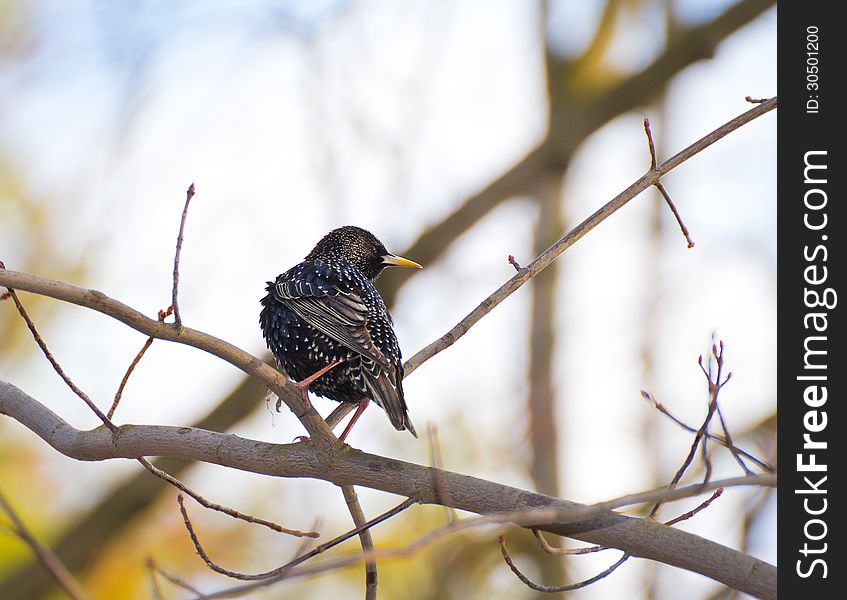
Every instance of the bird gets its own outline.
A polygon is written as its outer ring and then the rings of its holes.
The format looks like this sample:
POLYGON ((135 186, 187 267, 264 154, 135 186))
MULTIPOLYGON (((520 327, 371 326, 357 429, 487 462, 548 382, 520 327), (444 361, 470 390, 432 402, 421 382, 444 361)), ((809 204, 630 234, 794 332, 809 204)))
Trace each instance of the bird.
POLYGON ((267 345, 279 364, 300 389, 308 406, 308 391, 333 400, 358 404, 357 409, 339 439, 343 442, 371 399, 384 410, 395 429, 408 431, 417 439, 417 434, 409 416, 402 385, 403 375, 402 355, 389 311, 373 283, 388 266, 423 268, 420 264, 387 251, 383 243, 368 231, 356 226, 348 225, 331 230, 314 247, 301 262, 267 283, 265 296, 261 299, 260 325, 267 345))

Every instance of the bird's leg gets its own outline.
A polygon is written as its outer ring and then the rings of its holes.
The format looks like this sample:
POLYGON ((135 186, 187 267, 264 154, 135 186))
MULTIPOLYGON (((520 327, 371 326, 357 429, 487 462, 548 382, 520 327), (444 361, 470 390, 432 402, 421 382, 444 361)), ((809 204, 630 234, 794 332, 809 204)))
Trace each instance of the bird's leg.
MULTIPOLYGON (((344 362, 341 358, 329 364, 310 376, 300 381, 294 383, 294 385, 300 389, 302 393, 304 403, 308 409, 311 405, 308 395, 309 386, 318 378, 333 368, 344 362)), ((310 438, 307 436, 297 436, 294 441, 302 441, 309 442, 310 438)), ((277 410, 279 410, 281 401, 278 401, 277 406, 277 410)))
POLYGON ((341 358, 322 368, 318 371, 310 376, 300 381, 294 383, 294 385, 300 389, 303 396, 304 403, 307 407, 311 407, 311 404, 308 395, 309 386, 317 379, 333 368, 344 362, 341 358))
POLYGON ((356 410, 339 438, 338 437, 339 441, 344 442, 347 436, 351 430, 353 426, 367 407, 370 402, 370 398, 367 397, 360 401, 356 410))

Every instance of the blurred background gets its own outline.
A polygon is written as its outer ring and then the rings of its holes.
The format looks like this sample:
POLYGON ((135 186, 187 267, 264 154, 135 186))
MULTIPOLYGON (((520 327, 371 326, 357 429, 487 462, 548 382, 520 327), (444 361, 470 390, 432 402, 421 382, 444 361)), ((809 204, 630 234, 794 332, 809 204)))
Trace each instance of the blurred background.
MULTIPOLYGON (((174 246, 187 187, 195 183, 181 257, 180 306, 184 323, 266 357, 257 317, 265 283, 300 260, 324 233, 346 223, 369 228, 393 251, 426 265, 421 272, 387 272, 379 281, 406 358, 443 334, 514 273, 509 254, 523 265, 643 174, 650 164, 641 119, 650 117, 661 161, 752 106, 743 99, 776 95, 776 13, 773 0, 442 1, 402 0, 98 1, 0 0, 0 258, 9 267, 97 289, 153 317, 170 303, 174 246)), ((648 390, 682 420, 699 427, 708 406, 707 385, 697 361, 722 339, 732 380, 721 393, 721 409, 739 446, 775 461, 776 261, 776 115, 770 112, 703 152, 663 179, 697 245, 689 250, 668 208, 654 191, 643 193, 569 250, 548 270, 496 308, 455 345, 423 365, 405 381, 407 401, 421 440, 395 431, 379 408, 368 409, 348 440, 365 451, 430 465, 429 427, 437 428, 444 468, 581 502, 600 501, 667 483, 688 453, 693 437, 645 403, 639 391, 648 390)), ((15 421, 0 418, 0 489, 41 540, 52 545, 96 598, 151 598, 146 557, 209 593, 232 584, 203 566, 182 526, 174 495, 133 461, 81 463, 60 455, 15 421)), ((201 426, 283 444, 304 432, 290 412, 274 413, 262 389, 234 368, 202 352, 157 340, 127 384, 116 422, 201 426)), ((535 598, 500 559, 496 529, 482 529, 437 542, 413 558, 380 562, 380 595, 385 598, 535 598)), ((106 410, 144 337, 99 313, 21 293, 47 344, 76 383, 106 410)), ((341 492, 326 482, 266 478, 210 466, 164 461, 160 464, 215 502, 304 530, 319 519, 324 541, 352 527, 341 492)), ((99 424, 45 362, 10 301, 0 304, 0 379, 14 383, 80 429, 99 424)), ((735 488, 681 527, 776 563, 775 495, 735 488)), ((229 569, 266 571, 290 559, 300 542, 188 504, 209 556, 229 569)), ((568 597, 579 599, 732 598, 716 581, 634 558, 609 577, 568 597)), ((553 586, 593 576, 618 559, 618 551, 560 559, 543 554, 530 536, 506 529, 517 562, 535 581, 553 586)), ((0 526, 0 599, 61 598, 22 542, 0 526)), ((360 567, 275 586, 255 598, 361 598, 364 576, 360 567)), ((377 547, 400 546, 445 523, 444 509, 417 506, 373 531, 377 547)), ((369 518, 400 501, 397 497, 360 488, 359 496, 369 518)), ((729 454, 714 447, 714 478, 743 474, 729 454)), ((659 517, 670 519, 698 504, 696 500, 666 506, 659 517)), ((315 407, 326 416, 336 403, 316 398, 315 407)), ((189 595, 164 581, 165 598, 189 595)), ((337 552, 357 552, 355 538, 337 552)))

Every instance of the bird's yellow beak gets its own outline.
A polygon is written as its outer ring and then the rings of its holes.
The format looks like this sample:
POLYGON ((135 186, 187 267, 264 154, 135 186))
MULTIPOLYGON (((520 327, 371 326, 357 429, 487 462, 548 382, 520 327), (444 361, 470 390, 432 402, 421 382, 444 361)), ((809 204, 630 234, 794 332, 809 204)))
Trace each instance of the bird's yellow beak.
POLYGON ((403 257, 397 256, 391 254, 387 254, 382 256, 382 260, 383 264, 391 266, 395 266, 422 269, 422 265, 410 260, 403 257))

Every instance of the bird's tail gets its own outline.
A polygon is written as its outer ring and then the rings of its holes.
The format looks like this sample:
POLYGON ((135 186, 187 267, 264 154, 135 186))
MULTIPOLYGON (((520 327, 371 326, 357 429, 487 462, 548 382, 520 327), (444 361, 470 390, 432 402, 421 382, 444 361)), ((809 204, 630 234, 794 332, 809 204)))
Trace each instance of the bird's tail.
POLYGON ((378 373, 374 374, 365 370, 365 380, 373 401, 384 409, 395 429, 400 430, 407 430, 417 439, 417 434, 409 416, 403 393, 402 385, 400 381, 395 382, 385 371, 378 369, 378 373))

